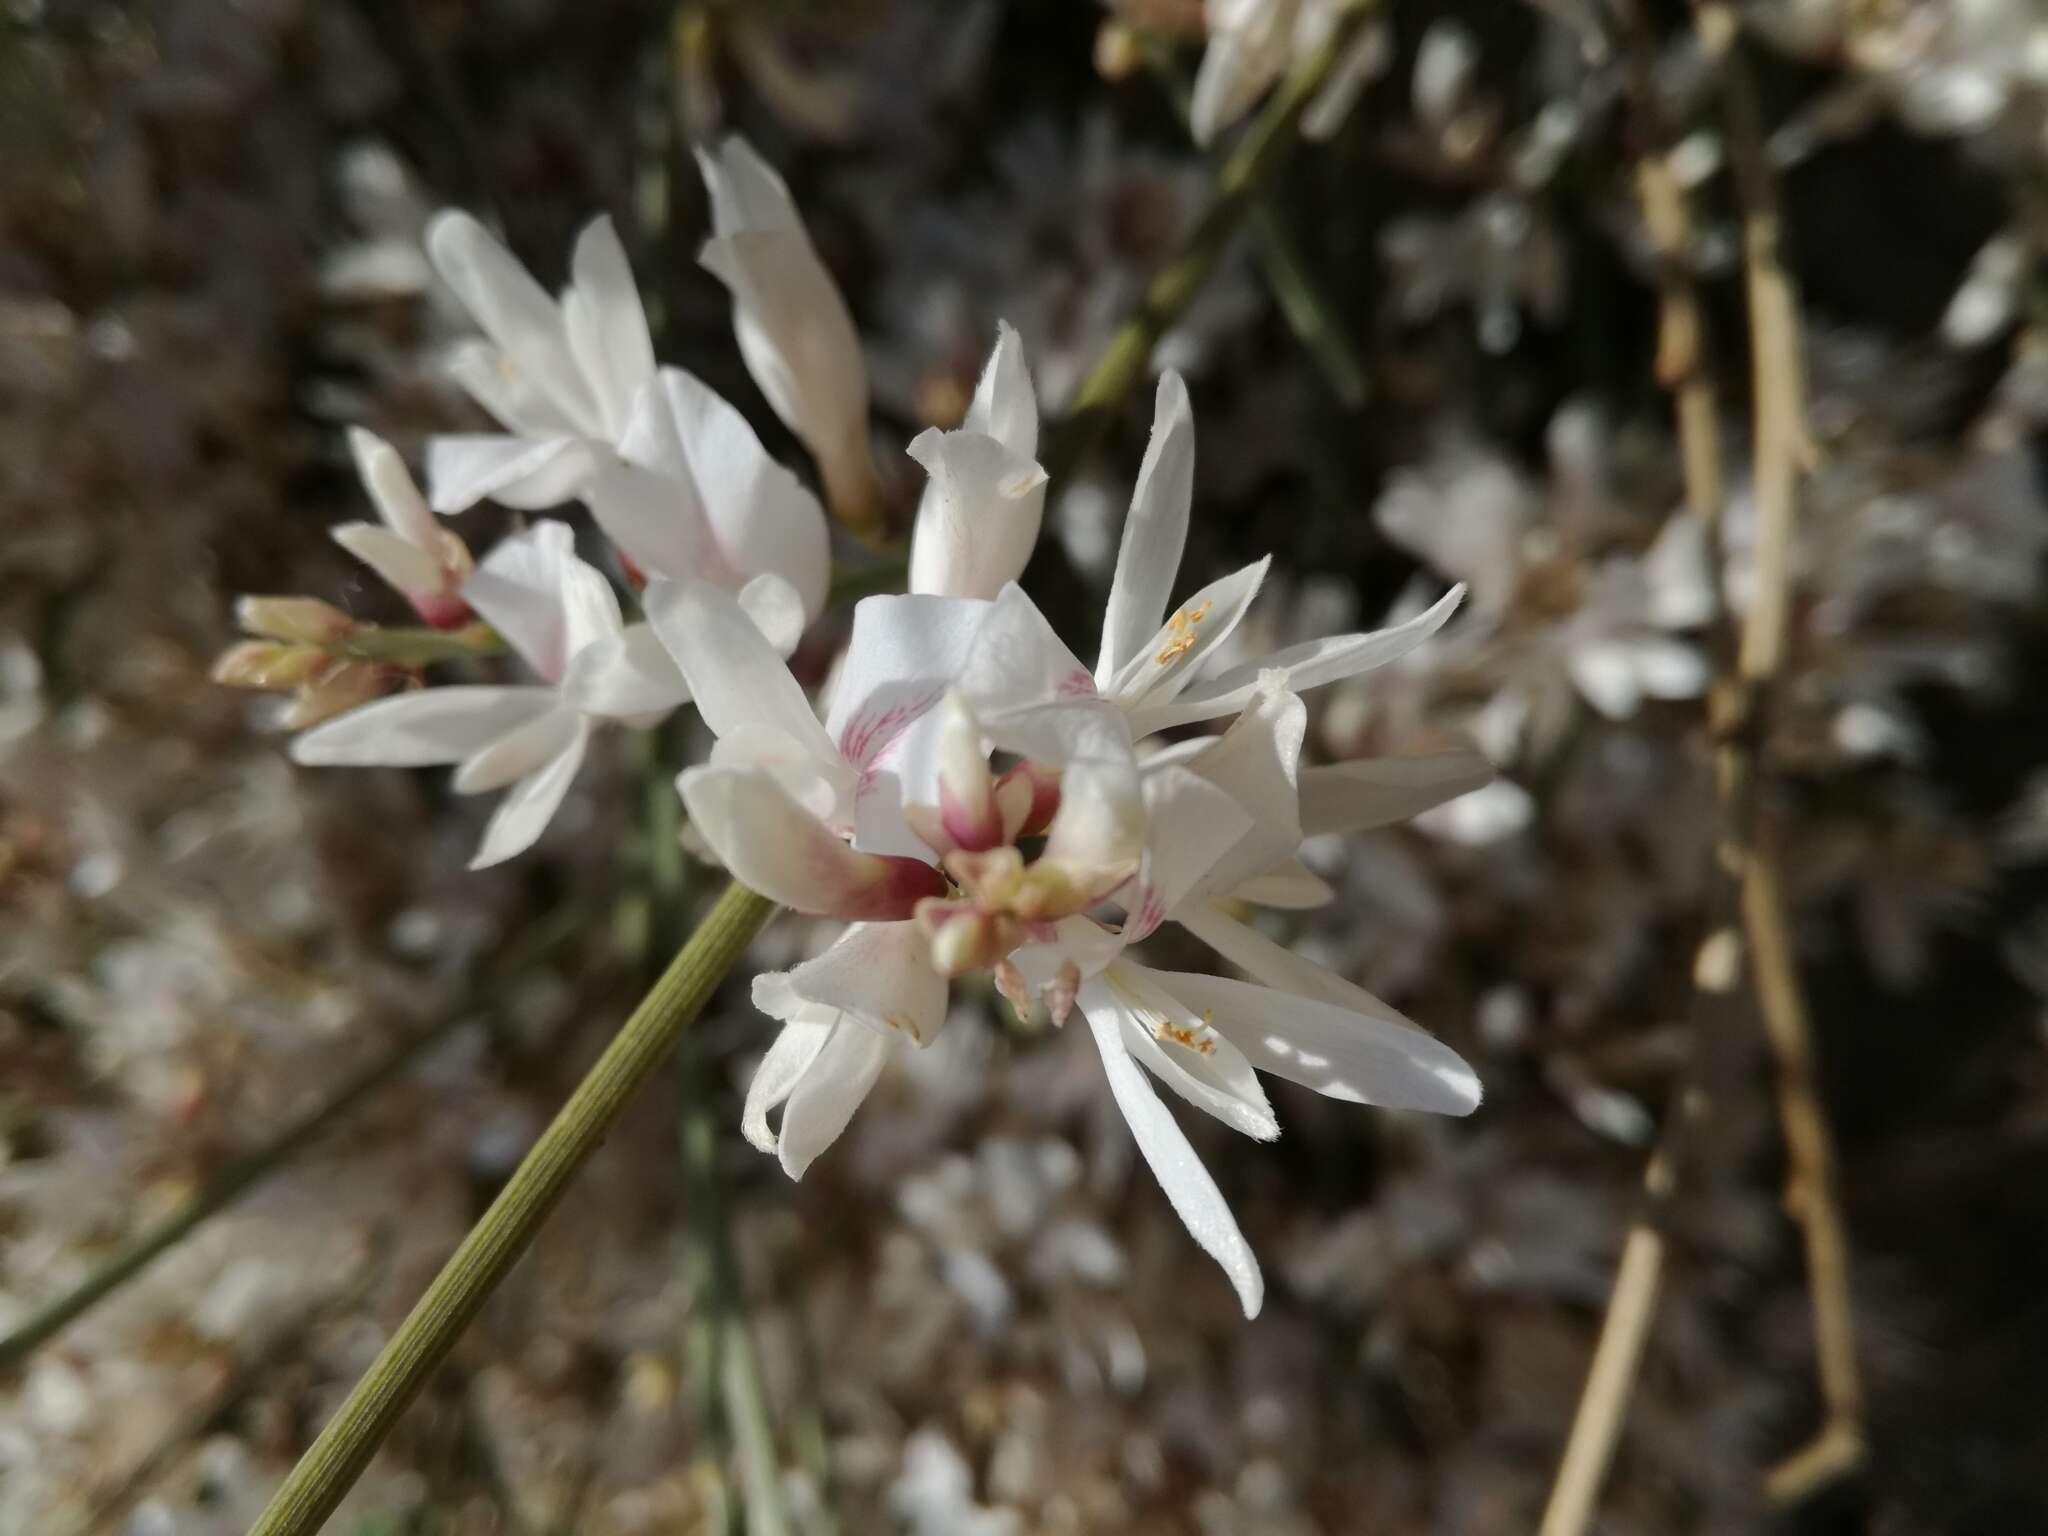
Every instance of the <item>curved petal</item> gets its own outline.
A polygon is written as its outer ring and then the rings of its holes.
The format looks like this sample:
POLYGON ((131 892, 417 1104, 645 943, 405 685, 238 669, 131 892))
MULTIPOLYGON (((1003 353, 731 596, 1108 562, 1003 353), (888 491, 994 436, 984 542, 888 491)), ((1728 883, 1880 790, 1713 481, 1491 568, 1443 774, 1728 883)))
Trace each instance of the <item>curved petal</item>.
POLYGON ((785 659, 795 651, 802 638, 806 624, 805 604, 797 589, 786 579, 772 572, 765 572, 749 579, 737 590, 736 602, 775 652, 785 659))
POLYGON ((1189 762, 1188 770, 1218 787, 1241 809, 1247 823, 1244 835, 1214 861, 1195 888, 1201 894, 1226 892, 1292 858, 1302 843, 1296 770, 1306 728, 1306 706, 1295 694, 1268 687, 1221 737, 1189 762))
MULTIPOLYGON (((777 1150, 777 1135, 768 1122, 768 1115, 787 1100, 830 1037, 834 1026, 829 1018, 799 1017, 790 1018, 769 1048, 750 1083, 743 1110, 742 1129, 747 1140, 758 1150, 773 1155, 777 1150)), ((761 983, 774 979, 766 974, 755 981, 756 1006, 760 1008, 761 983)))
POLYGON ((1296 858, 1241 882, 1220 893, 1228 899, 1282 910, 1307 910, 1324 906, 1335 900, 1336 892, 1330 885, 1296 858))
POLYGON ((1280 77, 1288 63, 1292 6, 1269 4, 1252 9, 1243 25, 1228 28, 1211 21, 1211 36, 1198 69, 1190 107, 1190 130, 1196 143, 1207 148, 1218 134, 1238 121, 1280 77))
POLYGON ((821 613, 830 578, 829 533, 825 514, 816 497, 786 468, 769 455, 746 417, 715 391, 685 371, 664 368, 660 377, 679 445, 695 485, 720 559, 742 577, 771 573, 788 581, 800 597, 806 622, 821 613))
POLYGON ((496 544, 463 585, 462 596, 540 676, 552 682, 560 680, 567 663, 569 638, 564 589, 571 563, 575 562, 573 533, 564 522, 545 520, 496 544))
POLYGON ((351 427, 346 435, 361 484, 377 508, 381 521, 393 534, 426 553, 439 547, 441 530, 399 454, 390 444, 361 427, 351 427))
POLYGON ((600 529, 641 572, 651 578, 704 580, 730 590, 739 584, 737 572, 726 562, 712 535, 691 480, 653 471, 637 463, 623 461, 602 465, 580 491, 600 529))
POLYGON ((541 510, 575 499, 596 475, 603 461, 588 442, 576 437, 534 438, 487 435, 438 435, 428 441, 427 463, 433 510, 445 514, 458 513, 487 498, 520 510, 541 510))
POLYGON ((946 1020, 947 982, 933 968, 929 941, 918 922, 853 923, 826 951, 786 972, 765 973, 754 980, 752 996, 757 1008, 775 1018, 790 1020, 819 1009, 856 1018, 874 1030, 899 1033, 916 1045, 929 1044, 946 1020))
POLYGON ((1135 718, 1151 719, 1187 687, 1235 630, 1256 596, 1272 560, 1269 555, 1205 586, 1180 606, 1125 665, 1105 691, 1135 718))
POLYGON ((581 436, 581 428, 535 385, 534 381, 499 347, 477 337, 454 344, 443 361, 443 371, 482 409, 510 433, 532 439, 581 436))
POLYGON ((1120 1009, 1123 1039, 1130 1054, 1183 1099, 1256 1140, 1274 1140, 1280 1133, 1280 1127, 1252 1066, 1241 1050, 1167 985, 1168 976, 1122 959, 1105 970, 1101 982, 1120 1009))
POLYGON ((1109 1087, 1149 1167, 1197 1244, 1221 1265, 1236 1291, 1247 1318, 1256 1316, 1263 1302, 1263 1281, 1256 1261, 1222 1195, 1168 1109, 1161 1102, 1130 1054, 1123 1032, 1121 1012, 1099 979, 1083 985, 1079 1001, 1102 1059, 1109 1087))
POLYGON ((821 1049, 796 1084, 785 1105, 778 1140, 779 1160, 791 1179, 800 1179, 814 1160, 836 1141, 879 1077, 891 1047, 890 1035, 867 1026, 849 1015, 842 1015, 821 1049))
POLYGON ((471 216, 458 210, 443 210, 429 222, 425 243, 436 271, 486 333, 550 401, 583 433, 595 435, 601 426, 597 408, 573 356, 559 307, 517 260, 471 216))
POLYGON ((329 532, 334 541, 371 570, 396 591, 405 596, 434 594, 442 587, 442 572, 434 556, 385 527, 358 521, 333 526, 329 532))
POLYGON ((639 724, 663 715, 689 700, 689 689, 674 661, 648 624, 640 622, 585 646, 572 656, 561 687, 563 699, 581 713, 639 724))
POLYGON ((994 598, 1004 585, 1020 577, 1038 539, 1044 515, 1046 473, 1036 462, 983 432, 925 430, 908 447, 909 456, 925 467, 930 477, 920 501, 913 537, 909 577, 912 592, 975 598, 994 598))
POLYGON ((1304 836, 1360 832, 1398 822, 1485 786, 1493 780, 1497 771, 1486 758, 1470 750, 1457 749, 1416 756, 1365 759, 1303 769, 1299 774, 1300 814, 1304 836))
POLYGON ((531 847, 558 809, 581 764, 588 741, 588 727, 579 721, 567 746, 558 755, 534 773, 516 783, 503 798, 488 824, 479 850, 469 867, 475 871, 506 861, 531 847))
POLYGON ((1287 992, 1228 979, 1184 973, 1164 973, 1159 982, 1190 1008, 1201 1011, 1216 1031, 1239 1043, 1255 1067, 1292 1080, 1328 1097, 1350 1102, 1455 1115, 1469 1114, 1481 1101, 1481 1086, 1468 1065, 1448 1046, 1416 1027, 1287 992))
POLYGON ((720 737, 748 728, 769 728, 802 745, 822 771, 839 771, 841 758, 795 677, 734 596, 704 582, 680 581, 651 584, 642 598, 648 619, 682 672, 705 723, 720 737))
POLYGON ((584 227, 574 248, 571 267, 572 286, 563 304, 568 343, 585 381, 595 395, 607 439, 618 437, 637 394, 655 375, 655 357, 646 318, 628 258, 609 217, 601 215, 584 227))
POLYGON ((1159 378, 1151 436, 1139 472, 1123 532, 1105 614, 1100 654, 1093 678, 1104 692, 1161 622, 1184 549, 1192 494, 1194 462, 1194 424, 1185 384, 1178 373, 1169 369, 1159 378))
POLYGON ((946 880, 935 868, 916 860, 859 853, 798 802, 768 770, 707 766, 685 770, 676 782, 695 826, 734 875, 750 887, 795 910, 816 915, 887 922, 908 919, 919 900, 945 894, 946 880))
POLYGON ((1143 788, 1148 820, 1143 861, 1125 932, 1126 942, 1135 943, 1150 935, 1168 915, 1252 829, 1251 817, 1227 792, 1185 767, 1171 765, 1144 776, 1143 788))
POLYGON ((1419 646, 1445 624, 1464 596, 1465 587, 1455 587, 1422 615, 1387 629, 1307 642, 1190 684, 1165 703, 1149 700, 1133 712, 1133 732, 1142 735, 1230 713, 1242 708, 1259 691, 1262 675, 1277 672, 1287 689, 1299 692, 1390 663, 1419 646))
POLYGON ((573 710, 558 708, 505 734, 465 759, 453 778, 452 786, 459 795, 494 791, 539 771, 564 752, 586 727, 573 710))
POLYGON ((845 759, 860 770, 870 770, 890 757, 907 731, 943 697, 951 681, 960 674, 990 606, 985 602, 920 594, 872 596, 857 604, 847 651, 831 689, 825 729, 845 759))
POLYGON ((1039 428, 1038 404, 1018 331, 1006 321, 998 321, 996 340, 962 424, 965 430, 990 436, 1027 461, 1036 458, 1039 428))
POLYGON ((501 736, 547 714, 557 706, 552 688, 455 685, 431 688, 380 699, 299 734, 290 745, 291 759, 305 766, 431 766, 458 762, 501 736))

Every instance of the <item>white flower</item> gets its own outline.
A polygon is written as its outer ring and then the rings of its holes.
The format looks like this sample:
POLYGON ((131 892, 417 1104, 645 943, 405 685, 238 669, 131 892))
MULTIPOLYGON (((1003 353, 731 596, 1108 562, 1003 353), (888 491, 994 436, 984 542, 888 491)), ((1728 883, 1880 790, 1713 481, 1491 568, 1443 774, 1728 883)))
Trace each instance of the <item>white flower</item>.
POLYGON ((378 510, 382 526, 361 522, 342 523, 330 531, 335 541, 370 568, 411 603, 426 622, 440 628, 456 627, 471 616, 460 590, 475 564, 461 539, 438 523, 394 448, 365 429, 350 428, 349 443, 361 482, 378 510))
POLYGON ((1070 653, 1029 598, 1013 584, 1002 589, 980 630, 959 686, 997 745, 1053 764, 1115 753, 1118 739, 1128 743, 1160 730, 1233 713, 1252 701, 1269 671, 1290 689, 1303 690, 1355 675, 1400 657, 1442 627, 1463 597, 1459 586, 1418 617, 1391 629, 1307 641, 1268 656, 1211 672, 1210 665, 1254 598, 1270 561, 1263 558, 1203 588, 1169 615, 1165 609, 1185 543, 1193 484, 1194 430, 1185 385, 1170 371, 1160 379, 1151 439, 1140 469, 1106 606, 1099 657, 1092 672, 1070 653))
POLYGON ((303 765, 459 766, 454 781, 458 793, 477 793, 511 787, 487 826, 472 869, 497 864, 531 847, 552 817, 581 764, 593 726, 605 719, 647 724, 687 698, 680 680, 646 625, 624 626, 615 592, 601 574, 574 556, 572 531, 563 523, 546 520, 496 546, 464 585, 461 594, 543 681, 535 686, 438 686, 377 701, 298 736, 291 755, 303 765))
POLYGON ((432 506, 441 513, 456 513, 486 498, 531 511, 574 499, 608 462, 655 370, 652 342, 627 257, 608 217, 598 217, 583 229, 572 256, 571 282, 557 303, 474 217, 451 209, 437 214, 427 230, 428 251, 438 273, 488 338, 461 346, 450 361, 450 372, 479 405, 507 429, 501 434, 440 436, 430 441, 428 461, 432 506))
POLYGON ((1004 322, 961 427, 950 432, 929 428, 910 443, 908 451, 931 475, 916 516, 910 568, 910 590, 954 597, 994 598, 1006 583, 1020 577, 1037 541, 1043 519, 1047 475, 1036 459, 1039 423, 1037 403, 1017 332, 1004 322))
POLYGON ((585 492, 595 521, 645 577, 701 580, 729 591, 780 653, 787 655, 824 606, 830 575, 829 535, 824 510, 793 473, 770 457, 741 413, 701 381, 680 369, 664 368, 638 399, 619 443, 619 461, 602 469, 585 492))
POLYGON ((742 137, 732 136, 714 152, 698 151, 698 160, 711 199, 714 233, 701 252, 700 263, 728 287, 734 301, 736 338, 751 374, 778 414, 815 457, 834 508, 856 524, 879 514, 868 434, 868 384, 858 334, 844 300, 813 245, 783 180, 742 137))
MULTIPOLYGON (((1323 47, 1346 8, 1345 0, 1207 0, 1208 41, 1194 86, 1189 122, 1196 142, 1204 146, 1245 115, 1291 66, 1323 47)), ((1384 27, 1368 25, 1362 28, 1304 113, 1301 130, 1310 138, 1326 139, 1335 133, 1365 84, 1385 68, 1390 50, 1384 27)))

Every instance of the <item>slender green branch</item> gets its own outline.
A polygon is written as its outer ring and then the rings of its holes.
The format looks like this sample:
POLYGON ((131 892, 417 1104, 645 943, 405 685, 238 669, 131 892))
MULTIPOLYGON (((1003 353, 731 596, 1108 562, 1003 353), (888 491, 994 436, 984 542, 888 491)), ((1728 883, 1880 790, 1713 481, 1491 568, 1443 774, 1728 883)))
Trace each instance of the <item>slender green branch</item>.
MULTIPOLYGON (((1280 311, 1296 339, 1320 369, 1337 402, 1349 411, 1363 407, 1369 390, 1364 365, 1348 335, 1346 323, 1301 246, 1296 231, 1268 187, 1260 187, 1249 216, 1255 258, 1280 311)), ((1166 90, 1185 125, 1191 112, 1193 89, 1162 40, 1150 40, 1145 47, 1146 59, 1166 90)))
MULTIPOLYGON (((181 1208, 130 1240, 68 1292, 50 1300, 0 1341, 0 1371, 11 1369, 63 1329, 128 1283, 207 1221, 278 1170, 378 1090, 398 1077, 423 1053, 477 1014, 473 1002, 410 1034, 341 1083, 308 1112, 218 1172, 181 1208)), ((507 956, 523 970, 564 941, 574 927, 558 919, 541 924, 507 956)))
POLYGON ((475 1225, 253 1526, 249 1536, 311 1536, 332 1513, 411 1400, 530 1243, 575 1174, 602 1141, 632 1096, 663 1061, 775 910, 772 902, 735 882, 727 888, 528 1154, 484 1217, 475 1225))
POLYGON ((1051 478, 1057 483, 1093 443, 1142 374, 1158 340, 1203 290, 1258 196, 1290 158, 1300 139, 1299 121, 1336 68, 1365 20, 1365 7, 1353 7, 1320 46, 1299 63, 1259 113, 1218 169, 1213 200, 1184 246, 1154 276, 1135 312, 1121 325, 1082 384, 1040 456, 1051 478))
POLYGON ((499 655, 508 649, 502 638, 487 625, 480 622, 445 631, 422 626, 362 626, 326 647, 331 653, 359 660, 384 661, 410 665, 423 665, 443 661, 499 655))

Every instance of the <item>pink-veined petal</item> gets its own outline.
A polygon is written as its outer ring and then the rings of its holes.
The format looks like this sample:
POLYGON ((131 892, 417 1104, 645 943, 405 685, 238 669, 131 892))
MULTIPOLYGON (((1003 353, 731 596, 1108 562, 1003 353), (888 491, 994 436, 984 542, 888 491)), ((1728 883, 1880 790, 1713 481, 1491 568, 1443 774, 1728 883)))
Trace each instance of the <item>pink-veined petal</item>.
POLYGON ((738 880, 781 904, 807 914, 884 922, 906 920, 920 899, 945 894, 946 880, 935 868, 916 860, 859 853, 802 805, 767 769, 708 766, 684 770, 677 783, 696 828, 738 880))
POLYGON ((1247 1318, 1256 1316, 1263 1301, 1263 1282, 1259 1267, 1221 1193, 1167 1107, 1160 1100, 1125 1044, 1121 1010, 1100 979, 1084 984, 1079 1000, 1101 1057, 1110 1089, 1145 1160, 1196 1243, 1221 1265, 1236 1292, 1247 1318))
POLYGON ((824 771, 837 768, 841 756, 819 721, 807 697, 787 666, 732 595, 700 581, 656 582, 643 594, 644 608, 653 627, 683 673, 702 718, 715 734, 723 736, 751 727, 771 729, 804 747, 824 771))

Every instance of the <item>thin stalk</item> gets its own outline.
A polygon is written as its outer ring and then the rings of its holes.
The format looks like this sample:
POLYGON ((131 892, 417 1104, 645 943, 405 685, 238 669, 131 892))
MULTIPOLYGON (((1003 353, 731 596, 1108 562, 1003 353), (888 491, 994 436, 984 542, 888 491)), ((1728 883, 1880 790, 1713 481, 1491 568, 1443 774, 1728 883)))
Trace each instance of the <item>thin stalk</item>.
MULTIPOLYGON (((477 1015, 474 1001, 404 1037, 382 1055, 348 1077, 305 1114, 221 1170, 179 1209, 134 1237, 69 1291, 46 1303, 0 1341, 0 1371, 11 1370, 44 1343, 127 1284, 209 1220, 280 1169, 373 1094, 402 1074, 418 1057, 477 1015)), ((510 955, 522 969, 561 945, 574 927, 558 918, 543 924, 510 955)))
MULTIPOLYGON (((1296 232, 1269 188, 1260 188, 1249 217, 1255 259, 1282 316, 1298 342, 1316 364, 1339 404, 1347 410, 1361 409, 1369 393, 1364 364, 1348 337, 1346 324, 1302 248, 1296 232)), ((1146 59, 1168 93, 1184 126, 1189 119, 1193 89, 1162 40, 1152 39, 1145 44, 1146 59)))
POLYGON ((363 626, 324 647, 331 653, 353 659, 415 665, 504 654, 507 648, 503 639, 487 625, 478 621, 454 630, 440 630, 423 626, 363 626))
POLYGON ((1218 168, 1212 200, 1185 245, 1153 276, 1139 305, 1113 335, 1045 445, 1042 462, 1055 483, 1071 470, 1107 425, 1143 372, 1158 340, 1203 290, 1256 200, 1291 157, 1300 139, 1299 122, 1342 58, 1365 19, 1366 7, 1351 8, 1323 43, 1295 67, 1218 168))
POLYGON ((483 1218, 473 1228, 252 1527, 249 1536, 311 1536, 333 1512, 409 1403, 534 1237, 578 1170, 603 1140, 631 1098, 660 1065, 776 909, 772 902, 734 881, 724 892, 525 1158, 483 1218))

